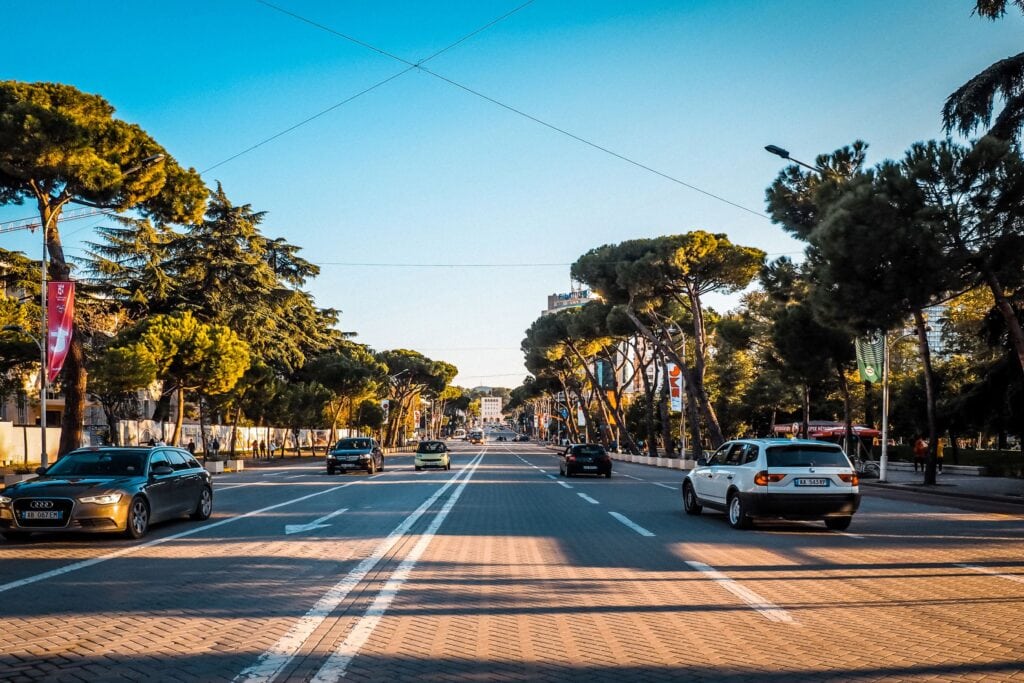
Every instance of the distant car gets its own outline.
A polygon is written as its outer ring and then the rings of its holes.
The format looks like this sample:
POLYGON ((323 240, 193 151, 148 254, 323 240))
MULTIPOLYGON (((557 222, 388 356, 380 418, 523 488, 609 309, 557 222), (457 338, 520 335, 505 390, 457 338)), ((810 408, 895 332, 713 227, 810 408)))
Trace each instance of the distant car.
POLYGON ((516 437, 515 441, 520 442, 527 442, 529 441, 529 437, 527 435, 523 434, 516 437))
POLYGON ((420 442, 415 453, 414 460, 414 467, 417 472, 428 467, 450 470, 451 466, 449 449, 443 441, 431 441, 420 442))
POLYGON ((68 453, 47 468, 37 470, 38 477, 15 484, 0 491, 0 533, 9 540, 18 540, 38 532, 121 532, 132 538, 143 538, 152 523, 187 515, 196 520, 205 520, 211 515, 213 506, 212 477, 186 450, 161 446, 153 448, 108 447, 79 449, 68 453))
POLYGON ((344 438, 337 442, 334 447, 326 456, 326 471, 329 476, 337 472, 363 470, 372 475, 378 471, 384 471, 384 460, 382 451, 374 439, 367 437, 344 438))
POLYGON ((726 442, 709 458, 702 458, 683 480, 682 493, 685 512, 692 515, 700 514, 704 506, 725 511, 730 525, 736 528, 748 528, 756 518, 781 518, 797 520, 823 520, 828 529, 841 530, 848 528, 860 502, 859 477, 843 450, 837 445, 819 441, 780 439, 751 439, 726 442))
POLYGON ((610 479, 612 472, 612 466, 610 457, 602 446, 598 444, 574 444, 567 447, 563 453, 559 465, 559 475, 571 478, 575 474, 586 474, 603 475, 610 479))
POLYGON ((484 441, 484 433, 481 431, 473 431, 469 433, 469 442, 472 444, 482 444, 484 441))

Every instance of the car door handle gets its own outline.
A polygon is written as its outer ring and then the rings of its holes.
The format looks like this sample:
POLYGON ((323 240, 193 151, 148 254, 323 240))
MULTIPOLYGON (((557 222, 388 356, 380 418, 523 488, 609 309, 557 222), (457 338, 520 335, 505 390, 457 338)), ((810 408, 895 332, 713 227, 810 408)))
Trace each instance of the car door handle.
POLYGON ((732 480, 733 479, 733 475, 728 475, 727 478, 728 480, 732 480))

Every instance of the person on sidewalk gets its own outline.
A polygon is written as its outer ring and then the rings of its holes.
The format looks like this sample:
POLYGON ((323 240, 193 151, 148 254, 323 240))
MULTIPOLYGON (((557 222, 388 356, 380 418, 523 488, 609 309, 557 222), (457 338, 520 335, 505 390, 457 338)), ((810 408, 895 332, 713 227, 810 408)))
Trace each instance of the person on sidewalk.
POLYGON ((943 469, 944 448, 945 444, 945 438, 939 438, 937 444, 936 456, 937 460, 937 469, 938 473, 942 473, 943 469))
POLYGON ((926 441, 920 436, 916 436, 913 443, 913 453, 914 471, 917 472, 919 471, 924 472, 928 447, 926 441))
POLYGON ((211 444, 211 452, 213 460, 216 461, 219 459, 219 453, 221 446, 219 439, 215 436, 211 444))
POLYGON ((266 441, 261 439, 259 442, 259 452, 260 456, 264 458, 268 458, 267 444, 266 441))
POLYGON ((194 458, 196 450, 196 445, 194 439, 190 438, 188 443, 186 447, 189 452, 194 458))

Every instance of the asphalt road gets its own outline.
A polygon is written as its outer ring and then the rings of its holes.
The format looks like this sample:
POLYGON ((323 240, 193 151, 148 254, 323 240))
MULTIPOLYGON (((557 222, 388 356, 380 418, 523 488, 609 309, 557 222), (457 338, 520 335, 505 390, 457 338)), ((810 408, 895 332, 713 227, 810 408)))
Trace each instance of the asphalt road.
POLYGON ((775 680, 1024 680, 1024 517, 930 505, 866 494, 861 509, 847 533, 828 532, 821 524, 777 523, 734 532, 717 512, 691 518, 682 513, 678 472, 616 462, 613 478, 559 478, 553 452, 529 444, 500 443, 479 447, 457 444, 451 472, 413 472, 411 456, 389 456, 384 473, 327 477, 322 466, 292 463, 216 477, 215 515, 206 522, 179 521, 156 526, 142 542, 95 536, 49 536, 18 545, 0 541, 0 680, 202 680, 218 681, 353 680, 775 680))

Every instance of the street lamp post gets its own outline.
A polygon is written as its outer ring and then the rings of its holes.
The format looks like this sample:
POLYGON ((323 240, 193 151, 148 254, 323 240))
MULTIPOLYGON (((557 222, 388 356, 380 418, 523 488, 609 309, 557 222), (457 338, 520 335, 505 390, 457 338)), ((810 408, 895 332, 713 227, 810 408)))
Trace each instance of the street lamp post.
POLYGON ((889 373, 890 347, 905 339, 916 335, 916 332, 909 332, 889 342, 887 333, 883 333, 883 384, 882 389, 883 393, 881 447, 881 452, 879 466, 879 481, 883 483, 887 481, 888 447, 888 425, 889 403, 889 373))
MULTIPOLYGON (((18 325, 9 325, 4 327, 2 331, 9 331, 18 332, 27 336, 36 344, 40 352, 41 361, 40 384, 40 414, 41 466, 45 468, 48 464, 47 443, 47 422, 46 418, 47 402, 47 386, 46 345, 43 340, 22 327, 18 325)), ((45 317, 44 319, 44 331, 45 329, 45 317)))
POLYGON ((770 153, 816 172, 824 174, 825 170, 819 167, 812 165, 806 163, 791 157, 789 151, 775 145, 766 145, 764 149, 770 153))

